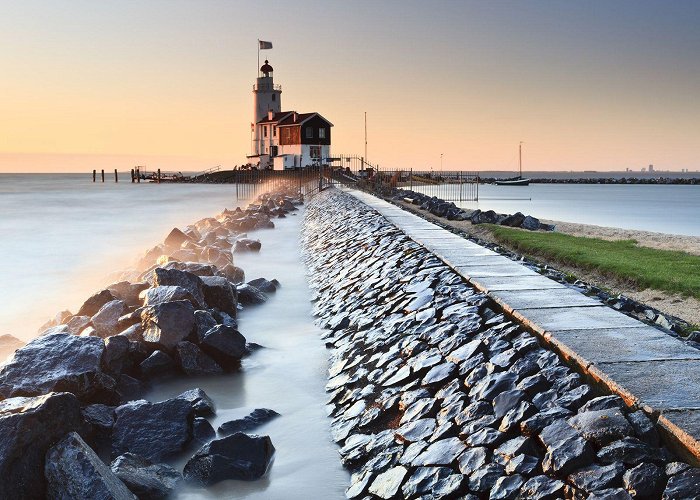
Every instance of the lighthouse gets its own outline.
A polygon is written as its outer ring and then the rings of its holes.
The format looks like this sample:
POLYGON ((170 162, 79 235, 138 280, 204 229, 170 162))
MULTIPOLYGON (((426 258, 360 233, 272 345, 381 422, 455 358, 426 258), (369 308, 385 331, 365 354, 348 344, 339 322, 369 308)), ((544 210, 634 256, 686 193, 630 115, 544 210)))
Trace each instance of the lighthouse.
POLYGON ((321 164, 330 157, 331 131, 332 124, 318 113, 299 113, 295 111, 281 111, 281 86, 274 84, 272 67, 267 59, 261 67, 253 90, 253 121, 251 125, 251 154, 246 158, 259 168, 280 170, 302 168, 321 164))
POLYGON ((264 63, 260 68, 256 83, 253 88, 253 96, 254 114, 252 124, 252 129, 253 135, 251 156, 256 156, 269 154, 269 146, 267 151, 265 151, 264 138, 259 135, 264 130, 260 127, 256 126, 259 122, 268 116, 271 111, 274 115, 281 111, 281 86, 274 85, 273 74, 273 68, 266 59, 264 63))

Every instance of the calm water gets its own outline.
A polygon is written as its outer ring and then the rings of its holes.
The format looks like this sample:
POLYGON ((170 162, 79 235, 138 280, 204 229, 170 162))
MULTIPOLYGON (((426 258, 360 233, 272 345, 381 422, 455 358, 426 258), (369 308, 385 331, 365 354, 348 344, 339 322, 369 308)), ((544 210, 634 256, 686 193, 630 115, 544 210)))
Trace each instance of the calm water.
MULTIPOLYGON (((532 184, 528 187, 479 185, 479 202, 455 202, 460 206, 471 209, 492 210, 502 213, 513 213, 517 211, 540 218, 571 222, 684 235, 700 236, 700 186, 664 185, 598 185, 532 184)), ((420 191, 440 197, 439 188, 423 187, 420 191)))

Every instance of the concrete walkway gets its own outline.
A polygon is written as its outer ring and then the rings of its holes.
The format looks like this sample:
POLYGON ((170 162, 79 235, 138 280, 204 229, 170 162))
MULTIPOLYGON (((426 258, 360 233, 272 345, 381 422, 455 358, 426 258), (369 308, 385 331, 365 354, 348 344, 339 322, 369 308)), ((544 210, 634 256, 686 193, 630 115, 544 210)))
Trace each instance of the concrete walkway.
POLYGON ((539 274, 532 270, 497 253, 465 239, 377 197, 357 190, 348 190, 349 193, 379 212, 411 238, 435 254, 478 289, 488 294, 508 312, 527 326, 564 357, 576 365, 595 382, 622 396, 628 404, 638 406, 654 416, 659 416, 658 423, 669 439, 678 444, 688 459, 700 464, 700 351, 656 329, 612 309, 595 300, 539 274))

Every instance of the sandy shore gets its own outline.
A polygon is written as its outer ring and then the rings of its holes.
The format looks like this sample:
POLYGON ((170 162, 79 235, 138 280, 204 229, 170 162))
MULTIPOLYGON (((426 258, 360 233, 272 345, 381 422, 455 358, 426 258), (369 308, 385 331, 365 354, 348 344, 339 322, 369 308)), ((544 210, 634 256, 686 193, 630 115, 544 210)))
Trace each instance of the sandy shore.
MULTIPOLYGON (((700 325, 700 300, 650 289, 640 290, 629 283, 613 280, 608 277, 562 265, 556 263, 555 268, 570 273, 587 282, 627 296, 657 309, 663 313, 680 318, 692 324, 700 325)), ((541 220, 547 223, 555 224, 557 232, 576 236, 591 237, 609 240, 634 239, 639 245, 657 249, 681 251, 700 256, 700 237, 686 236, 573 223, 553 220, 541 220)), ((495 239, 488 229, 479 225, 474 225, 469 221, 451 221, 438 217, 405 202, 398 202, 401 206, 427 219, 456 228, 478 238, 495 243, 495 239)))

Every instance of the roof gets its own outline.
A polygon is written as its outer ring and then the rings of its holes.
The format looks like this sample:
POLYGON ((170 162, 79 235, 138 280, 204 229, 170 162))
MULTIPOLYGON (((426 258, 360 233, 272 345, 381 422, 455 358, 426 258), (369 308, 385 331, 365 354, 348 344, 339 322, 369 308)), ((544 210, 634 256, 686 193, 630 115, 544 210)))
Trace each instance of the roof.
POLYGON ((270 120, 268 116, 257 122, 258 124, 277 123, 278 127, 301 125, 302 124, 315 116, 317 116, 331 126, 334 125, 317 112, 305 113, 297 113, 297 120, 294 122, 294 111, 285 111, 283 112, 275 113, 270 120))
POLYGON ((293 111, 285 111, 281 112, 275 113, 271 119, 267 116, 258 122, 259 124, 262 123, 273 123, 278 122, 283 119, 288 115, 294 114, 293 113, 293 111))

